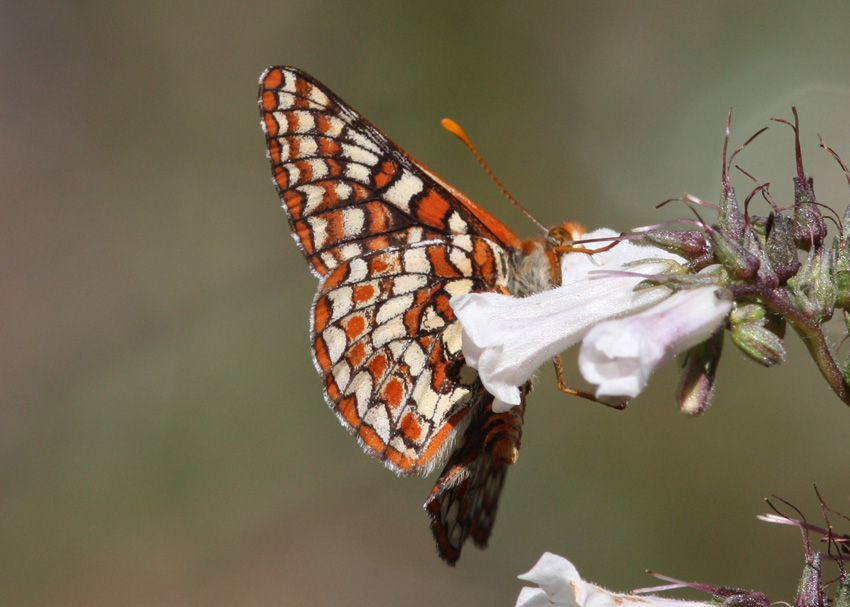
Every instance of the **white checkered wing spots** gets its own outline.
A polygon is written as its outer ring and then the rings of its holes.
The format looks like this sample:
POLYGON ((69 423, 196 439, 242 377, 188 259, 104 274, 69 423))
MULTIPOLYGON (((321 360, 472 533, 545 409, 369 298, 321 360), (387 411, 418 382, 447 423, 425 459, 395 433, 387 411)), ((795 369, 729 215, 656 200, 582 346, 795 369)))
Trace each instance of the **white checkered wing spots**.
POLYGON ((455 236, 364 255, 336 267, 323 281, 313 309, 314 360, 325 381, 327 399, 348 431, 357 436, 363 448, 400 474, 428 470, 438 461, 440 452, 469 408, 470 397, 481 390, 476 371, 466 366, 461 351, 462 330, 449 305, 450 297, 486 288, 481 277, 494 272, 504 277, 504 263, 502 249, 485 239, 466 236, 455 236))
POLYGON ((259 102, 274 182, 288 215, 295 238, 315 273, 323 276, 341 264, 370 252, 456 234, 479 235, 500 243, 506 239, 515 240, 513 233, 480 209, 473 211, 467 205, 474 205, 404 152, 369 122, 324 86, 299 70, 288 67, 272 67, 261 76, 259 102))

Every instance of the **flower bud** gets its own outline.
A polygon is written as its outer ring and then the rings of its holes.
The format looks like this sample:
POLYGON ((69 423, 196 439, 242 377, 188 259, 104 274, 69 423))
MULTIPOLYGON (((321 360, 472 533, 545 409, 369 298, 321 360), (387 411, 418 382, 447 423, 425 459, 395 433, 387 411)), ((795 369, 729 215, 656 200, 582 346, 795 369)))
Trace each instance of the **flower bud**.
POLYGON ((755 277, 760 266, 760 262, 758 258, 748 251, 737 241, 727 236, 722 229, 707 229, 707 234, 711 243, 715 256, 720 263, 727 268, 733 277, 746 280, 755 277))
POLYGON ((806 562, 804 568, 803 574, 799 583, 797 595, 795 603, 795 607, 825 607, 826 603, 826 598, 823 591, 821 567, 820 553, 815 551, 807 550, 806 562))
POLYGON ((772 604, 764 593, 752 590, 729 587, 719 587, 714 594, 715 599, 719 602, 722 598, 722 604, 726 607, 768 607, 772 604))
POLYGON ((707 409, 711 402, 714 392, 716 373, 722 351, 723 339, 723 332, 718 332, 707 340, 688 350, 684 362, 682 375, 676 394, 676 399, 683 414, 690 416, 699 415, 707 409))
POLYGON ((743 237, 744 231, 746 226, 746 222, 740 210, 736 197, 734 188, 729 184, 727 179, 724 179, 720 203, 718 210, 718 225, 721 230, 735 238, 739 239, 743 237))
POLYGON ((701 231, 695 230, 651 230, 644 233, 647 241, 665 250, 679 255, 691 261, 709 256, 711 252, 710 248, 701 231))
POLYGON ((729 321, 733 326, 748 323, 757 323, 763 325, 766 323, 767 312, 764 306, 759 304, 745 304, 741 305, 736 305, 730 315, 729 321))
POLYGON ((827 320, 832 317, 838 294, 832 260, 833 260, 832 250, 820 249, 811 249, 807 260, 803 264, 796 276, 788 281, 788 285, 798 307, 806 316, 819 323, 827 320))
POLYGON ((833 599, 833 607, 850 607, 850 574, 845 570, 840 574, 833 599))
POLYGON ((758 322, 746 322, 733 326, 731 333, 732 341, 748 356, 755 361, 767 367, 784 362, 786 353, 782 339, 758 322))
MULTIPOLYGON (((652 573, 657 577, 674 584, 656 589, 690 588, 711 594, 715 600, 715 604, 725 607, 770 607, 772 604, 767 595, 758 591, 728 586, 718 586, 696 582, 687 582, 673 578, 652 573)), ((648 590, 657 590, 650 587, 648 590)))
POLYGON ((755 257, 759 262, 757 273, 757 279, 760 284, 767 288, 774 288, 779 286, 779 280, 768 257, 765 249, 764 236, 764 232, 759 232, 754 229, 746 229, 743 241, 743 247, 755 257))
POLYGON ((841 237, 836 239, 833 244, 833 253, 835 261, 836 302, 835 306, 845 310, 850 309, 850 238, 841 237))
POLYGON ((760 304, 750 304, 736 305, 730 315, 731 335, 733 342, 748 356, 757 362, 767 367, 783 362, 785 358, 785 350, 782 336, 777 331, 784 335, 784 325, 775 323, 774 315, 769 314, 766 308, 760 304))
POLYGON ((769 215, 766 230, 765 246, 767 257, 775 271, 780 284, 784 284, 799 271, 800 264, 797 259, 797 253, 792 232, 790 220, 776 211, 769 215))
POLYGON ((827 233, 826 224, 816 204, 813 188, 813 178, 802 175, 794 178, 795 192, 795 201, 793 214, 792 227, 795 241, 800 248, 807 250, 811 247, 816 249, 820 248, 827 233))
MULTIPOLYGON (((844 381, 850 384, 850 358, 847 358, 843 363, 842 368, 842 372, 844 381)), ((849 333, 850 331, 850 313, 845 311, 844 314, 845 327, 847 327, 849 333)))

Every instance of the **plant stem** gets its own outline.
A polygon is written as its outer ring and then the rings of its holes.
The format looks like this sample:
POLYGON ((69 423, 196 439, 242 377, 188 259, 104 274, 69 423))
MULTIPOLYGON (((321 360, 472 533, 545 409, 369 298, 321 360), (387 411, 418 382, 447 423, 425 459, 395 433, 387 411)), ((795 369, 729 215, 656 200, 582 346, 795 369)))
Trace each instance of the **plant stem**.
POLYGON ((771 289, 755 284, 736 284, 731 287, 736 295, 754 296, 759 299, 769 308, 783 317, 799 335, 822 374, 833 391, 845 404, 850 405, 850 387, 834 358, 819 324, 802 313, 791 301, 786 291, 778 288, 771 289))

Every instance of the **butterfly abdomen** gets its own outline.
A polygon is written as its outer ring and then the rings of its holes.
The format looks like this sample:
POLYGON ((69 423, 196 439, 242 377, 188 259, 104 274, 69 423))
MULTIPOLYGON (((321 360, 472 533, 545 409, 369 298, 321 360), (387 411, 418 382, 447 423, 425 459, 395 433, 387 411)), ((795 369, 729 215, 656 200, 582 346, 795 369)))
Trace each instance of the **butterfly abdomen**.
POLYGON ((510 408, 507 412, 490 416, 483 427, 484 439, 484 451, 489 452, 494 463, 501 465, 511 465, 515 463, 518 456, 521 441, 524 407, 515 406, 510 408))

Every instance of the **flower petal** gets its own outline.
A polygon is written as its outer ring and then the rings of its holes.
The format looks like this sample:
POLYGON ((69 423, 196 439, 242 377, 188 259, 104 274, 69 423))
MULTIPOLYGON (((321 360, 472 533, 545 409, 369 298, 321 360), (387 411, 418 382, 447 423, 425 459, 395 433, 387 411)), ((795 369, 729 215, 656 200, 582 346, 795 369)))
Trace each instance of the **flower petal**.
POLYGON ((678 292, 652 308, 629 317, 603 322, 592 328, 584 338, 579 355, 579 367, 585 380, 597 385, 596 398, 617 397, 633 398, 645 387, 649 377, 656 368, 676 355, 706 340, 723 325, 731 310, 731 301, 725 297, 718 297, 718 287, 704 286, 678 292))
POLYGON ((549 599, 548 595, 542 590, 538 588, 524 587, 521 590, 516 602, 515 607, 552 607, 553 603, 549 599))
POLYGON ((549 607, 554 606, 577 607, 710 607, 716 603, 689 601, 659 597, 654 595, 639 595, 614 593, 592 583, 582 580, 578 572, 569 560, 548 552, 543 554, 535 566, 528 572, 517 577, 538 584, 539 588, 524 587, 519 594, 515 607, 549 607))
POLYGON ((536 583, 545 594, 550 602, 560 605, 570 605, 574 607, 580 607, 576 599, 576 592, 574 583, 581 583, 581 577, 572 563, 565 558, 546 551, 531 570, 519 576, 519 579, 536 583))
MULTIPOLYGON (((463 327, 463 350, 467 363, 478 370, 484 387, 498 399, 493 408, 498 413, 520 403, 519 386, 527 381, 541 364, 579 341, 593 325, 605 320, 644 309, 668 297, 671 291, 664 286, 634 291, 634 287, 644 279, 642 275, 627 273, 656 274, 662 272, 681 259, 659 249, 622 242, 609 251, 592 255, 573 252, 562 257, 563 286, 521 299, 494 293, 473 293, 452 298, 450 302, 463 327), (598 270, 621 271, 611 275, 599 275, 598 270), (645 262, 624 268, 624 264, 633 264, 637 261, 645 262)), ((610 230, 599 230, 590 234, 588 238, 615 237, 616 233, 610 230)))

